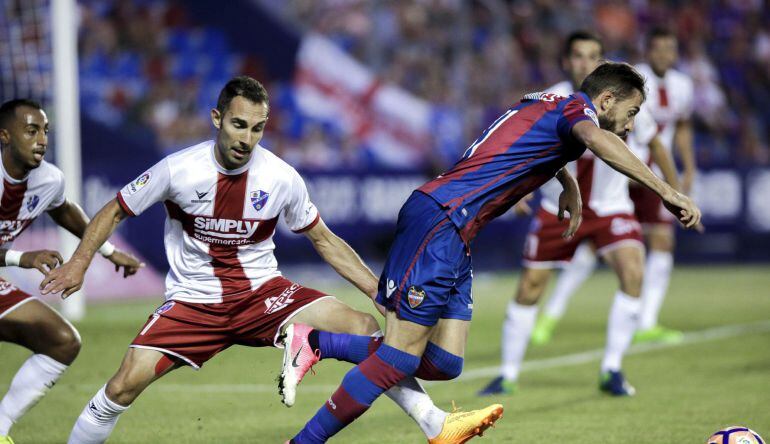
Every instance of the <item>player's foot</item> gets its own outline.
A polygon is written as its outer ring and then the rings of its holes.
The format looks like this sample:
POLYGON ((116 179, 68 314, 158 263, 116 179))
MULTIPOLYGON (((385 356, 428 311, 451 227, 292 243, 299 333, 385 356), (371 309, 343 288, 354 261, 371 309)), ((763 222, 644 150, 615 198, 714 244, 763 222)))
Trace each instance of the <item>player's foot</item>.
POLYGON ((10 436, 0 436, 0 444, 14 444, 14 442, 11 438, 10 436))
POLYGON ((643 330, 639 330, 634 334, 633 343, 678 343, 683 341, 685 335, 680 331, 657 325, 649 329, 643 330))
POLYGON ((560 319, 544 314, 539 317, 532 332, 531 339, 531 343, 536 346, 547 344, 551 339, 558 323, 560 319))
POLYGON ((504 379, 501 375, 494 379, 483 389, 478 392, 478 396, 503 395, 508 395, 516 393, 518 390, 518 386, 517 382, 504 379))
POLYGON ((279 392, 282 398, 282 402, 289 407, 294 405, 296 393, 296 388, 307 372, 311 370, 313 365, 320 360, 320 356, 314 351, 308 342, 308 335, 313 329, 309 326, 302 324, 291 324, 286 329, 283 338, 284 349, 282 370, 278 378, 279 392))
POLYGON ((600 382, 599 386, 600 390, 614 396, 633 396, 636 392, 635 388, 629 384, 621 371, 608 371, 600 374, 600 382))
POLYGON ((438 436, 428 440, 429 444, 461 444, 466 442, 476 436, 481 436, 489 427, 493 427, 495 422, 501 418, 503 414, 503 406, 499 404, 494 404, 485 408, 468 412, 455 411, 447 415, 443 424, 441 432, 438 436))

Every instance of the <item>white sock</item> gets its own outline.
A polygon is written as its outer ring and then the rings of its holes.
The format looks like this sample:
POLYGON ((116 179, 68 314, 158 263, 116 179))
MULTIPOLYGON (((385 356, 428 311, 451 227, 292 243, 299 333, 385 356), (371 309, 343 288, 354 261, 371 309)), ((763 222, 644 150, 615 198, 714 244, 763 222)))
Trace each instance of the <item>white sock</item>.
POLYGON ((601 372, 620 370, 623 356, 630 344, 637 327, 639 314, 641 307, 641 303, 640 298, 634 298, 623 292, 618 290, 615 296, 613 304, 610 311, 607 332, 607 342, 605 350, 605 354, 601 366, 601 372))
POLYGON ((406 378, 384 393, 403 409, 419 426, 428 439, 434 438, 440 434, 446 417, 447 413, 435 406, 433 402, 422 386, 415 378, 410 376, 406 378))
POLYGON ((530 339, 531 333, 534 327, 538 309, 537 305, 527 306, 521 305, 513 301, 508 304, 506 320, 505 318, 503 325, 503 335, 501 343, 502 347, 502 359, 501 374, 504 379, 511 381, 517 380, 522 362, 530 339))
POLYGON ((120 414, 129 408, 128 406, 122 406, 108 399, 105 392, 105 385, 97 393, 88 403, 81 413, 77 420, 69 437, 68 444, 96 444, 105 442, 109 437, 117 422, 120 414))
POLYGON ((0 402, 0 436, 8 436, 11 426, 25 413, 38 402, 55 383, 68 367, 48 356, 41 354, 34 354, 25 361, 12 380, 9 390, 0 402))
POLYGON ((647 257, 641 294, 641 298, 643 302, 639 328, 642 330, 647 330, 657 325, 658 316, 668 288, 673 265, 673 255, 669 252, 652 250, 647 257))
POLYGON ((546 315, 553 318, 560 319, 563 315, 570 299, 575 292, 590 275, 593 271, 596 265, 596 255, 591 247, 586 243, 581 243, 570 262, 560 273, 554 290, 547 303, 544 309, 546 315))

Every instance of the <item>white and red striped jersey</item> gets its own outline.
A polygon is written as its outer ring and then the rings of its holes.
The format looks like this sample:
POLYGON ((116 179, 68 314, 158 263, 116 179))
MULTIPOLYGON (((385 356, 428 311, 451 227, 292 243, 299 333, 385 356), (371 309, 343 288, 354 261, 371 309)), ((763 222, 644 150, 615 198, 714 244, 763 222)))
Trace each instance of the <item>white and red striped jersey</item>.
MULTIPOLYGON (((584 209, 590 210, 598 216, 604 216, 621 213, 633 213, 633 205, 628 194, 628 178, 597 158, 591 151, 587 150, 578 160, 569 163, 566 167, 577 180, 580 187, 584 209)), ((632 150, 638 155, 639 147, 646 147, 657 132, 656 124, 648 109, 643 105, 634 122, 634 129, 626 139, 632 150)), ((541 187, 541 206, 550 213, 558 214, 558 200, 563 188, 557 179, 552 179, 541 187)), ((573 93, 572 82, 564 81, 553 86, 546 91, 556 94, 568 96, 573 93)))
POLYGON ((681 120, 686 120, 690 118, 693 112, 694 90, 693 81, 685 74, 673 69, 669 69, 662 78, 657 76, 648 64, 640 64, 635 67, 646 78, 647 94, 646 103, 658 126, 658 135, 662 143, 670 152, 672 148, 674 135, 677 122, 681 120))
POLYGON ((170 269, 166 278, 166 298, 201 303, 221 302, 223 298, 253 291, 269 280, 280 275, 274 253, 273 235, 280 215, 293 232, 302 232, 313 227, 319 221, 319 213, 309 197, 305 183, 296 170, 273 154, 258 145, 253 149, 250 163, 236 170, 225 170, 214 158, 215 142, 207 141, 167 156, 118 192, 118 200, 125 211, 132 215, 138 215, 155 203, 162 201, 168 213, 165 225, 164 242, 170 269))
POLYGON ((44 161, 36 168, 31 171, 25 179, 19 180, 13 178, 6 172, 5 167, 0 160, 3 178, 0 205, 0 244, 7 248, 12 243, 42 212, 54 209, 64 204, 64 175, 56 166, 44 161))

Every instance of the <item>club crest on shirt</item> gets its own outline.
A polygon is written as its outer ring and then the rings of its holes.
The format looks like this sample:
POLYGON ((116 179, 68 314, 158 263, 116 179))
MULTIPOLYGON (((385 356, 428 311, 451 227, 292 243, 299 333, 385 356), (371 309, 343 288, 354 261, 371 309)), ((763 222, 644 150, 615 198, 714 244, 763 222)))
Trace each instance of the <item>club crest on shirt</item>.
POLYGON ((128 194, 131 195, 135 193, 145 186, 150 180, 151 176, 151 172, 147 171, 136 179, 136 180, 130 183, 127 187, 128 194))
POLYGON ((252 205, 255 209, 255 210, 260 211, 265 206, 267 202, 270 194, 262 190, 258 190, 250 192, 250 197, 252 205))
POLYGON ((414 285, 409 287, 408 292, 408 299, 409 305, 413 308, 418 307, 423 301, 426 295, 425 291, 419 287, 414 285))
POLYGON ((26 203, 26 207, 28 211, 30 213, 36 208, 40 201, 40 199, 38 195, 33 195, 28 198, 28 199, 26 203))

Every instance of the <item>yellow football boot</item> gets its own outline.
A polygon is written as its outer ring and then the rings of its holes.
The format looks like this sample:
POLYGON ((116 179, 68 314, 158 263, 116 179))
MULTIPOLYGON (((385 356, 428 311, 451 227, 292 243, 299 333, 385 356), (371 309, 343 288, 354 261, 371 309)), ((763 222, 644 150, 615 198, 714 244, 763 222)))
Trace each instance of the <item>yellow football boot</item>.
POLYGON ((0 436, 0 444, 14 444, 14 442, 11 438, 10 436, 0 436))
POLYGON ((504 410, 502 405, 498 404, 494 404, 485 408, 467 412, 463 412, 456 409, 446 417, 440 434, 434 438, 428 440, 429 444, 461 444, 465 443, 475 436, 481 436, 486 429, 493 427, 495 422, 501 418, 504 410))

